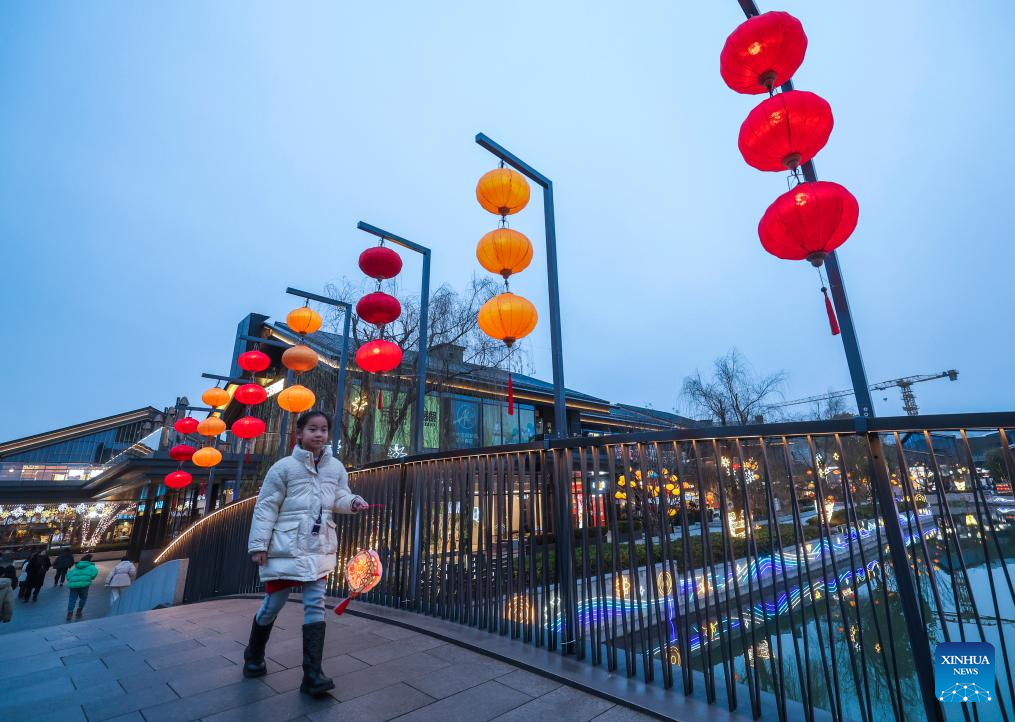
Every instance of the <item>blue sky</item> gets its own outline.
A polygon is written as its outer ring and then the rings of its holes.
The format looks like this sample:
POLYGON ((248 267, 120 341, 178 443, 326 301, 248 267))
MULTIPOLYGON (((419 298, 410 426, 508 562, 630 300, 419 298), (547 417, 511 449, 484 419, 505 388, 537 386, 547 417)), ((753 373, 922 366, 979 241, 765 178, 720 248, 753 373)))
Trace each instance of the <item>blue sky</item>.
MULTIPOLYGON (((161 407, 203 388, 199 373, 227 369, 236 322, 251 310, 282 317, 291 305, 286 285, 318 291, 344 274, 357 279, 356 257, 371 241, 354 226, 363 219, 433 247, 433 280, 463 287, 475 271, 474 242, 496 223, 474 200, 475 180, 495 163, 472 139, 481 130, 538 166, 555 181, 567 385, 613 400, 673 409, 682 377, 736 345, 760 371, 787 370, 787 399, 850 385, 840 342, 829 335, 814 270, 767 256, 756 238, 756 221, 786 185, 782 175, 759 173, 744 164, 735 146, 739 125, 758 99, 729 92, 718 75, 718 55, 727 34, 743 19, 735 2, 311 3, 5 3, 0 8, 0 236, 3 240, 0 340, 5 387, 0 440, 150 404, 161 407)), ((801 18, 811 44, 795 83, 828 99, 837 120, 830 142, 816 160, 819 177, 843 183, 860 200, 860 226, 840 254, 870 380, 959 368, 960 380, 915 387, 924 412, 1003 410, 1013 405, 1010 279, 1015 260, 1010 223, 1013 90, 1015 6, 1009 3, 854 2, 836 5, 795 0, 762 9, 786 9, 801 18)), ((536 243, 536 261, 511 286, 537 303, 544 318, 528 345, 539 376, 550 377, 541 204, 536 200, 512 222, 536 243)), ((900 413, 898 393, 877 394, 878 414, 900 413)), ((406 257, 405 288, 412 291, 419 260, 406 257)))

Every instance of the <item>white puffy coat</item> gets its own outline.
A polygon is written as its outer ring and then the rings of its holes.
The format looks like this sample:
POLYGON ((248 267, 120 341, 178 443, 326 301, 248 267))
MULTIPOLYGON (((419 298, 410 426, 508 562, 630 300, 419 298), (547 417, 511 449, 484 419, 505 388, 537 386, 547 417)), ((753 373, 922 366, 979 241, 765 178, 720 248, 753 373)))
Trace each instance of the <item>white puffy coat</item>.
POLYGON ((267 563, 259 568, 261 581, 279 580, 314 581, 333 571, 337 562, 338 541, 332 512, 352 514, 352 503, 359 498, 349 490, 347 473, 342 463, 332 456, 329 448, 325 448, 319 461, 315 464, 312 454, 297 445, 291 455, 276 462, 268 471, 256 502, 248 542, 248 553, 267 551, 267 563), (320 525, 317 535, 312 533, 316 523, 320 525))
POLYGON ((121 560, 113 569, 108 576, 106 581, 105 586, 113 588, 125 588, 131 585, 135 578, 136 574, 136 567, 129 561, 125 560, 121 560))

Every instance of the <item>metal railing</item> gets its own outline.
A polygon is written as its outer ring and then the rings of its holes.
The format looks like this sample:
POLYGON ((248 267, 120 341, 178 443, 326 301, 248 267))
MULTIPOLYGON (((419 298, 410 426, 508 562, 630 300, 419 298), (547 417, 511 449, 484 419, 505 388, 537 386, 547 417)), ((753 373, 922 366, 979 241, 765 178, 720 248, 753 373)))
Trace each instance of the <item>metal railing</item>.
MULTIPOLYGON (((339 564, 329 581, 330 594, 345 593, 343 561, 362 548, 375 548, 385 564, 384 578, 364 601, 433 615, 567 655, 597 667, 736 709, 755 718, 861 720, 1011 719, 1015 600, 1013 585, 1015 500, 992 491, 1015 478, 1009 431, 1015 424, 1015 412, 817 422, 670 431, 618 436, 566 439, 479 451, 432 454, 379 464, 349 473, 353 489, 378 506, 361 515, 338 518, 339 564), (990 703, 941 705, 935 694, 931 654, 944 641, 988 641, 996 650, 996 675, 990 703), (998 467, 976 463, 988 446, 998 467)), ((255 568, 245 557, 253 499, 245 499, 204 519, 165 550, 163 558, 191 558, 185 600, 259 590, 255 568)))

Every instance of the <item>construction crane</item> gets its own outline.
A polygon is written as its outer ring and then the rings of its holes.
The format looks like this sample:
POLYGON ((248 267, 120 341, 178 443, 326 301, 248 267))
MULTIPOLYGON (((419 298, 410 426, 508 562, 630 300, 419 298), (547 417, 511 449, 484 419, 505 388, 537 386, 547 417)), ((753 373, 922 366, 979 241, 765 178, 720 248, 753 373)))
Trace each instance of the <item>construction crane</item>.
MULTIPOLYGON (((959 372, 953 369, 935 374, 917 375, 894 379, 873 384, 869 388, 873 391, 881 391, 896 387, 900 389, 904 409, 907 415, 915 416, 920 413, 912 387, 914 384, 943 378, 947 378, 952 381, 956 381, 959 372)), ((778 408, 796 405, 819 402, 830 399, 854 395, 853 389, 829 392, 825 394, 817 395, 795 400, 774 404, 772 408, 778 408)))

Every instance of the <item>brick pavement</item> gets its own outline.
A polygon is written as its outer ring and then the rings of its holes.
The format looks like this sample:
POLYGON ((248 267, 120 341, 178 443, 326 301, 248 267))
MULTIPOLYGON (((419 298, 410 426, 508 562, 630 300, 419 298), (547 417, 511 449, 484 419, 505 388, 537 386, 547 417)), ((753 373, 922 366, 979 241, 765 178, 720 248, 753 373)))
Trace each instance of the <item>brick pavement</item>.
POLYGON ((2 635, 4 664, 0 664, 0 718, 13 721, 75 720, 185 721, 380 720, 594 720, 609 722, 650 719, 625 708, 469 650, 405 628, 353 616, 337 617, 329 612, 324 670, 336 680, 336 690, 319 700, 300 694, 302 608, 291 602, 278 617, 268 649, 268 676, 244 681, 239 667, 257 600, 227 599, 143 613, 83 621, 2 635))

